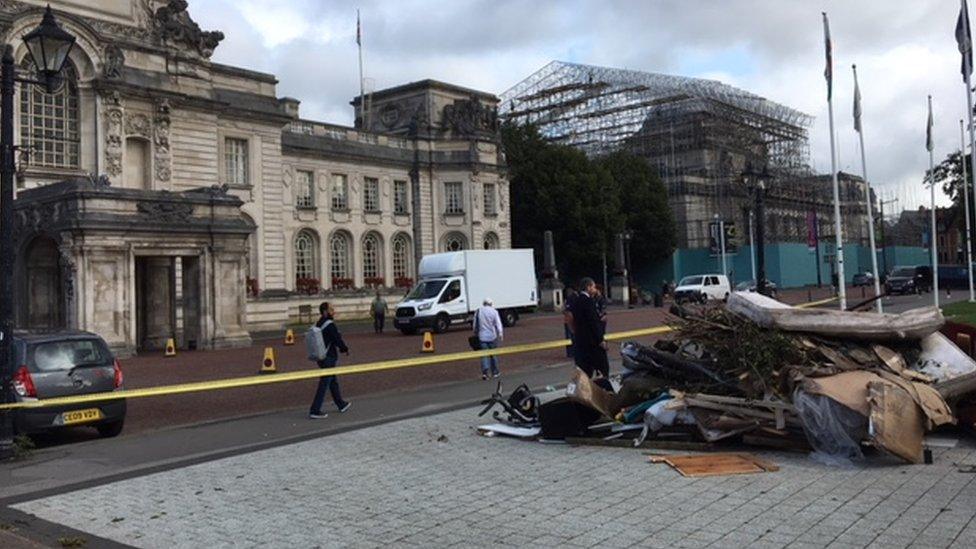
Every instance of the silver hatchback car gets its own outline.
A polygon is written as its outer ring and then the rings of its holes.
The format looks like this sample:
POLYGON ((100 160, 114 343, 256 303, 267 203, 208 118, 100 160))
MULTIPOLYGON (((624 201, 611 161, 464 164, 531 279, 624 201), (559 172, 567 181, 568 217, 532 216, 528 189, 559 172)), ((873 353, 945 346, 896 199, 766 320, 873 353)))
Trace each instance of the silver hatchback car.
MULTIPOLYGON (((15 332, 13 339, 15 363, 12 384, 14 400, 18 402, 33 401, 40 399, 116 391, 122 388, 123 376, 120 364, 101 337, 93 333, 78 331, 58 331, 54 332, 15 332)), ((124 399, 55 407, 26 408, 15 410, 14 425, 17 433, 26 434, 73 426, 94 426, 102 437, 114 437, 122 431, 126 412, 126 403, 124 399)))

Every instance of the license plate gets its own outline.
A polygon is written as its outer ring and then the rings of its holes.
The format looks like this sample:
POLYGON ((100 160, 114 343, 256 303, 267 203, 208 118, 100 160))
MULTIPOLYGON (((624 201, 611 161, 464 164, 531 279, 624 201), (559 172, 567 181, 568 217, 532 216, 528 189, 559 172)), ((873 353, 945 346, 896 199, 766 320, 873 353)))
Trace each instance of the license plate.
POLYGON ((62 421, 64 425, 69 425, 83 423, 100 420, 103 416, 99 408, 94 408, 92 409, 88 409, 66 412, 62 413, 62 421))

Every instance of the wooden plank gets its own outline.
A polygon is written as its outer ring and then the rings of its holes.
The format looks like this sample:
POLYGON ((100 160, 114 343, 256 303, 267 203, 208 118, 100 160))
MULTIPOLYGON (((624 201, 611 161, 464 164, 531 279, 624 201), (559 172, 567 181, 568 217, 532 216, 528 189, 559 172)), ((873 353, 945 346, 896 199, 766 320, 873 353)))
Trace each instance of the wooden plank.
POLYGON ((650 457, 650 463, 666 463, 684 476, 691 477, 715 476, 737 474, 748 474, 779 471, 779 467, 773 463, 747 453, 714 453, 712 454, 686 455, 663 455, 650 457))
POLYGON ((687 441, 676 441, 658 440, 654 439, 646 440, 640 445, 635 447, 632 439, 620 439, 604 440, 600 438, 576 437, 566 437, 565 441, 569 444, 573 445, 594 446, 622 448, 631 448, 668 450, 691 451, 709 451, 715 449, 715 445, 710 443, 687 441))

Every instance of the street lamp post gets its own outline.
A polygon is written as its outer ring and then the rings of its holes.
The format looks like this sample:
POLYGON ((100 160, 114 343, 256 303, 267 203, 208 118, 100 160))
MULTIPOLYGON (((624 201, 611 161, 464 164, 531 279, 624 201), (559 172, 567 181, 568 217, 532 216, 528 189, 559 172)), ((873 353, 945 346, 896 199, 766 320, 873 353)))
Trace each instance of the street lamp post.
MULTIPOLYGON (((13 367, 12 363, 13 301, 14 253, 12 232, 13 228, 13 184, 16 168, 15 164, 14 125, 13 103, 16 82, 43 85, 51 92, 74 44, 75 37, 63 30, 56 21, 49 5, 39 26, 22 37, 41 80, 17 77, 12 45, 4 45, 0 70, 0 393, 3 402, 9 402, 12 397, 11 379, 13 367)), ((6 411, 0 418, 0 459, 9 458, 13 453, 13 435, 12 414, 6 411)))
POLYGON ((627 281, 628 303, 631 309, 633 306, 633 300, 634 296, 630 295, 630 291, 633 286, 633 272, 631 260, 631 241, 633 237, 633 232, 629 230, 625 230, 622 234, 625 247, 625 255, 627 275, 627 281))
POLYGON ((747 186, 754 192, 755 206, 755 237, 756 259, 756 292, 767 295, 767 283, 765 265, 764 235, 765 229, 764 202, 766 187, 766 181, 769 177, 768 168, 764 166, 762 172, 756 172, 750 161, 742 175, 747 186))

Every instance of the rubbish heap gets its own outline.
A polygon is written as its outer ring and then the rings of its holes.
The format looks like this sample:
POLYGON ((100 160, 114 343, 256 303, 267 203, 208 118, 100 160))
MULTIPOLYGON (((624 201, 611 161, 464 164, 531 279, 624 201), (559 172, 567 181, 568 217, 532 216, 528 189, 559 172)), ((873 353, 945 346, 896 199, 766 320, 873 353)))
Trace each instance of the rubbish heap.
POLYGON ((620 346, 624 372, 617 387, 602 379, 592 380, 577 369, 564 398, 541 404, 532 400, 532 414, 495 418, 522 431, 514 435, 575 440, 580 437, 598 440, 624 439, 637 446, 664 441, 694 441, 710 448, 715 444, 742 443, 776 448, 813 451, 813 457, 832 464, 863 458, 862 445, 870 445, 913 464, 924 461, 924 433, 955 421, 951 406, 963 396, 976 391, 976 362, 939 332, 945 320, 936 306, 894 314, 794 308, 756 293, 736 292, 725 305, 692 306, 676 309, 670 337, 648 346, 629 341, 620 346))

